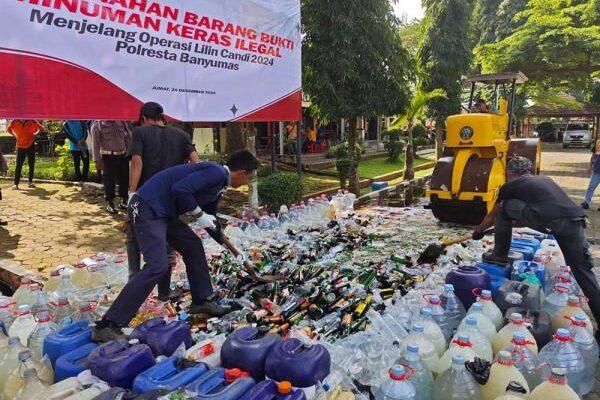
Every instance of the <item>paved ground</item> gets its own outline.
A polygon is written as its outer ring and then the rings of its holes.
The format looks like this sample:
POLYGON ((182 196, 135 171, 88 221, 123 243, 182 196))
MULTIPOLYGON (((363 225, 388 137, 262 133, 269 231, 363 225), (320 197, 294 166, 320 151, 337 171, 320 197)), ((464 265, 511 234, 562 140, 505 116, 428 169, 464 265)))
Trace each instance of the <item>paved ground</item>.
POLYGON ((75 262, 86 256, 92 255, 100 251, 110 251, 123 246, 124 242, 123 235, 116 228, 118 218, 110 217, 102 208, 102 197, 101 192, 77 185, 69 186, 58 184, 38 184, 36 189, 11 190, 11 181, 1 180, 3 199, 0 203, 0 219, 8 221, 8 226, 0 228, 0 259, 12 261, 34 271, 42 272, 47 269, 62 264, 75 262))

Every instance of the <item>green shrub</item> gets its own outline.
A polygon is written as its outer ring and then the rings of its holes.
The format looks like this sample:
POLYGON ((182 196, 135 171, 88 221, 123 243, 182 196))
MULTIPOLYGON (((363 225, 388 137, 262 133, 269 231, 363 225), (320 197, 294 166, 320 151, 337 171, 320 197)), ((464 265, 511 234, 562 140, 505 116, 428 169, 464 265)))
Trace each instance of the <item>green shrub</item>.
POLYGON ((349 177, 352 161, 349 159, 338 159, 336 162, 336 167, 341 188, 346 188, 349 177))
POLYGON ((273 174, 274 172, 272 168, 271 164, 262 164, 264 165, 260 165, 257 171, 257 177, 260 178, 265 178, 273 174))
POLYGON ((424 137, 418 137, 414 139, 416 147, 425 147, 430 145, 430 141, 428 138, 424 137))
POLYGON ((302 198, 304 190, 302 181, 298 175, 294 173, 276 173, 260 180, 259 179, 258 188, 259 199, 262 204, 266 205, 270 212, 277 212, 281 205, 288 204, 300 201, 302 198))
POLYGON ((427 136, 427 131, 425 127, 420 123, 416 123, 412 128, 413 139, 414 138, 426 138, 427 136))
POLYGON ((389 130, 383 132, 383 135, 388 137, 388 141, 386 142, 385 147, 388 153, 388 162, 392 163, 396 163, 399 161, 399 157, 402 153, 404 149, 404 143, 400 141, 400 137, 403 133, 401 129, 398 128, 389 130))

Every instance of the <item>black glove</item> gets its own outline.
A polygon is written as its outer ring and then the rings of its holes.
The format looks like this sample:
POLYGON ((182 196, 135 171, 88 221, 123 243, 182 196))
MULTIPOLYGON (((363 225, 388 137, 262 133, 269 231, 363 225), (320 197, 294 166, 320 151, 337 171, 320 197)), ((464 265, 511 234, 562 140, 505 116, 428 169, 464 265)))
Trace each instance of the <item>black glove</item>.
POLYGON ((474 230, 473 235, 472 233, 472 238, 475 240, 481 240, 485 236, 485 232, 484 231, 474 230))

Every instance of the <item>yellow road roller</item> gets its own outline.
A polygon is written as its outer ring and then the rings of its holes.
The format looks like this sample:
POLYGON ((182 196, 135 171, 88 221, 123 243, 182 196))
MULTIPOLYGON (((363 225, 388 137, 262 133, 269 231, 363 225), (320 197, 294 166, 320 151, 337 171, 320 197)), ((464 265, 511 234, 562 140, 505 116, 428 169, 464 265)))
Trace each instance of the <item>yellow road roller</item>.
POLYGON ((529 158, 533 163, 535 169, 532 173, 539 173, 541 158, 541 148, 539 139, 513 139, 512 125, 516 86, 527 81, 527 77, 521 72, 472 76, 466 80, 471 84, 468 112, 448 117, 446 125, 446 140, 443 157, 438 160, 431 178, 430 189, 425 193, 430 199, 430 207, 435 217, 442 222, 472 225, 479 224, 483 218, 494 206, 500 188, 506 181, 506 164, 508 159, 517 155, 529 158), (485 85, 490 88, 494 98, 488 99, 489 103, 479 99, 474 103, 474 97, 478 85, 485 85))

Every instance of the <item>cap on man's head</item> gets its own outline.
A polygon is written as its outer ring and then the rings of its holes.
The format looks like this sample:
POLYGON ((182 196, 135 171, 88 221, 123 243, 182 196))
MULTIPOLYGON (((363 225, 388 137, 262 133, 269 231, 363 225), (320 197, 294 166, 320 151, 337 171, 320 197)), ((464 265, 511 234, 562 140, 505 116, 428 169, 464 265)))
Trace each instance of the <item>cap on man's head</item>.
POLYGON ((531 160, 525 157, 520 156, 517 156, 510 158, 507 164, 507 171, 515 175, 525 175, 533 173, 533 164, 531 160))
POLYGON ((148 102, 142 105, 140 112, 140 115, 149 119, 157 121, 164 119, 164 112, 163 107, 159 104, 155 102, 148 102))

